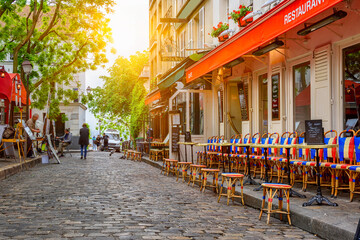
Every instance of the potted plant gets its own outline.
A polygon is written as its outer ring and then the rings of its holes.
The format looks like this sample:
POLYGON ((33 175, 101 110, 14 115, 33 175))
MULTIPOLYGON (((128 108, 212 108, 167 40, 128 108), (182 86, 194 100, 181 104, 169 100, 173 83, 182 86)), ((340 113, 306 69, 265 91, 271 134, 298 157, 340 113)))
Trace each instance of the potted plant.
POLYGON ((229 38, 228 34, 225 35, 220 37, 219 36, 222 32, 228 29, 229 29, 229 24, 220 22, 219 23, 217 26, 218 27, 213 27, 213 29, 210 35, 213 37, 218 37, 219 42, 223 42, 224 41, 228 38, 229 38))
POLYGON ((245 22, 243 19, 246 15, 252 12, 251 9, 251 7, 247 7, 243 5, 240 5, 238 10, 234 10, 231 12, 230 13, 228 18, 233 20, 234 22, 238 24, 239 27, 245 27, 245 26, 253 21, 253 18, 246 19, 245 22))

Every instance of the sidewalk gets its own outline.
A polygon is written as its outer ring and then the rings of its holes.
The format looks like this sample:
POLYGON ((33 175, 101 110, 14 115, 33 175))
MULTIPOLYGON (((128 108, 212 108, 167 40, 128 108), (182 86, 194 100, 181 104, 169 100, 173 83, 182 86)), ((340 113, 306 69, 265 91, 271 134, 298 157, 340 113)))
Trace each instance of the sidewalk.
POLYGON ((14 162, 14 160, 13 159, 9 160, 0 160, 0 180, 6 179, 7 178, 15 174, 33 167, 38 164, 42 162, 42 160, 41 156, 38 157, 30 159, 26 159, 25 162, 20 163, 14 162))
MULTIPOLYGON (((330 191, 324 187, 322 190, 324 196, 329 197, 330 201, 336 202, 340 206, 334 207, 325 205, 321 206, 317 205, 313 205, 308 207, 302 207, 302 203, 309 200, 316 192, 316 186, 309 186, 307 192, 302 192, 297 183, 293 189, 307 196, 306 200, 295 197, 290 198, 291 220, 293 225, 326 239, 337 240, 342 239, 353 239, 355 234, 360 215, 359 201, 360 197, 359 195, 355 195, 353 202, 349 202, 349 194, 340 192, 338 198, 334 199, 330 199, 330 191)), ((262 191, 252 191, 255 187, 252 185, 244 185, 244 198, 245 204, 256 209, 260 209, 262 198, 262 191)), ((155 162, 146 157, 142 157, 143 162, 160 169, 162 166, 162 162, 155 162)), ((277 200, 275 200, 273 205, 277 206, 277 200)), ((221 177, 219 177, 219 187, 221 183, 221 177)), ((264 216, 260 221, 266 221, 264 216)), ((181 183, 179 179, 179 185, 181 183)))

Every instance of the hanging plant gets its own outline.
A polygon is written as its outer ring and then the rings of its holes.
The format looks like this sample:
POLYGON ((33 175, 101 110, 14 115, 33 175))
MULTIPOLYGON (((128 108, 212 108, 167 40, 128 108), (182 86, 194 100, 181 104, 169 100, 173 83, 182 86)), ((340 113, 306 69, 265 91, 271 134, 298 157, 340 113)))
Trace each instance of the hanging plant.
POLYGON ((213 29, 211 33, 210 32, 211 37, 215 38, 216 37, 217 37, 224 31, 228 29, 229 29, 229 24, 220 22, 219 23, 217 26, 218 27, 213 27, 213 29))
POLYGON ((234 10, 231 12, 230 13, 228 19, 232 19, 235 23, 237 23, 239 27, 245 27, 247 24, 252 22, 253 20, 253 18, 250 18, 244 21, 243 18, 247 15, 252 12, 251 9, 251 7, 247 7, 243 5, 240 5, 238 10, 234 10))

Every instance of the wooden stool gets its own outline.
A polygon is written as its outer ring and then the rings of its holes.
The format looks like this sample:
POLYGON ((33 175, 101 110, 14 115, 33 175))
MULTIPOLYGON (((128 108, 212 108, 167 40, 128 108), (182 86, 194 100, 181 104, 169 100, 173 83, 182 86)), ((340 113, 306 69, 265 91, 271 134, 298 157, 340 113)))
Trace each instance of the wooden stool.
POLYGON ((177 173, 177 166, 178 160, 170 159, 165 159, 165 173, 168 177, 169 173, 173 173, 175 176, 177 173))
POLYGON ((206 187, 207 181, 207 179, 208 175, 213 174, 213 184, 208 186, 214 188, 214 192, 218 193, 218 179, 219 171, 221 170, 217 169, 203 168, 201 169, 202 175, 202 184, 200 190, 201 192, 201 189, 204 193, 206 187))
POLYGON ((141 161, 141 152, 135 151, 134 152, 134 161, 141 161))
POLYGON ((151 157, 152 155, 151 160, 157 161, 162 160, 163 156, 163 150, 155 149, 151 149, 150 152, 151 157))
POLYGON ((201 174, 201 170, 202 168, 206 168, 206 165, 202 165, 192 164, 190 166, 190 175, 188 184, 189 186, 191 182, 193 183, 192 185, 193 187, 195 182, 199 182, 201 187, 202 181, 201 174), (196 178, 196 175, 199 174, 199 179, 196 178))
POLYGON ((290 212, 290 192, 291 186, 286 184, 274 183, 264 183, 262 184, 263 188, 263 197, 260 215, 259 218, 260 221, 263 211, 268 214, 267 219, 267 224, 269 224, 270 218, 270 214, 273 213, 279 213, 280 215, 280 220, 282 220, 282 214, 286 214, 288 219, 289 225, 291 225, 290 212), (274 198, 277 193, 278 195, 279 205, 279 209, 272 209, 272 203, 274 198), (283 192, 287 201, 287 210, 285 211, 282 210, 283 202, 283 192), (268 198, 268 206, 266 211, 265 207, 265 204, 266 194, 268 198))
POLYGON ((176 182, 177 181, 178 181, 180 169, 181 167, 182 173, 183 183, 186 179, 187 175, 187 171, 189 168, 191 164, 191 162, 178 162, 178 173, 176 182))
POLYGON ((131 159, 133 151, 134 150, 127 150, 126 160, 127 159, 128 161, 129 157, 131 159))
POLYGON ((220 190, 219 195, 218 202, 220 202, 221 196, 227 196, 227 205, 229 205, 229 203, 230 197, 234 203, 234 198, 241 198, 242 203, 244 206, 243 191, 243 179, 244 175, 243 174, 235 173, 223 173, 221 175, 222 177, 222 181, 220 190), (235 186, 237 181, 240 181, 241 187, 241 195, 235 195, 235 186), (227 188, 227 193, 225 194, 222 193, 223 186, 224 182, 226 182, 227 188))

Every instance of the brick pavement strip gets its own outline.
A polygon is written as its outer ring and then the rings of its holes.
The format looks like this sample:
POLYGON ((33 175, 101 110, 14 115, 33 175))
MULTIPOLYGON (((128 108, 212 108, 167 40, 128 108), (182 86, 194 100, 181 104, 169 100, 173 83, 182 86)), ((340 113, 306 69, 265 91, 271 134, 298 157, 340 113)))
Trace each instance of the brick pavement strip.
POLYGON ((259 211, 248 207, 244 207, 238 204, 227 206, 224 198, 217 204, 217 196, 211 191, 200 193, 198 187, 190 187, 172 178, 161 175, 159 170, 144 163, 118 159, 120 154, 115 154, 111 157, 106 153, 90 153, 87 160, 80 160, 78 155, 73 154, 73 158, 63 159, 61 165, 40 165, 0 182, 0 239, 12 238, 17 239, 318 239, 314 235, 273 218, 270 225, 266 225, 265 219, 258 220, 259 211))

